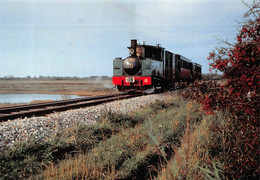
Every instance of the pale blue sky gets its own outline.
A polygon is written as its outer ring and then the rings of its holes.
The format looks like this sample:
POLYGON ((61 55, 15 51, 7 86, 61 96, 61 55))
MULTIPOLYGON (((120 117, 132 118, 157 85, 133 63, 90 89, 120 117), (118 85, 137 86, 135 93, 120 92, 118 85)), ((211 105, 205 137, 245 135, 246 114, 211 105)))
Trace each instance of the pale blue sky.
POLYGON ((206 59, 208 53, 216 47, 218 41, 212 36, 220 36, 232 43, 235 39, 238 25, 236 21, 241 21, 244 13, 248 8, 239 0, 124 0, 92 0, 22 0, 18 1, 6 0, 0 0, 0 77, 9 75, 20 76, 37 76, 41 75, 46 76, 77 76, 81 77, 97 75, 103 75, 112 76, 112 62, 115 57, 125 57, 129 54, 126 47, 130 45, 130 39, 138 39, 141 44, 144 40, 148 44, 160 44, 167 49, 175 53, 181 54, 203 65, 203 72, 208 74, 208 63, 206 59))

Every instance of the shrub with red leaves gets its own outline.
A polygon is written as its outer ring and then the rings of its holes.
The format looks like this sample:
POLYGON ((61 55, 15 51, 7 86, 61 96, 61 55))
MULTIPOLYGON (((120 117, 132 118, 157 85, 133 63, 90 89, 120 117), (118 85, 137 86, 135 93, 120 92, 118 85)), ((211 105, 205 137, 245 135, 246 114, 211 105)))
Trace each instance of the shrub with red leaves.
POLYGON ((235 45, 225 42, 229 46, 218 48, 209 54, 208 60, 210 61, 210 71, 214 70, 222 72, 226 81, 221 86, 214 83, 197 82, 190 87, 189 95, 196 99, 203 104, 206 114, 212 114, 216 110, 221 110, 229 113, 230 115, 225 122, 225 127, 223 127, 225 134, 225 147, 223 160, 225 164, 227 174, 227 178, 244 179, 259 179, 259 174, 260 168, 259 164, 260 160, 259 137, 260 132, 259 123, 259 90, 260 84, 259 80, 260 74, 259 64, 260 60, 260 41, 259 32, 260 32, 259 3, 254 2, 251 6, 247 5, 251 9, 244 16, 250 20, 246 20, 238 33, 235 45))

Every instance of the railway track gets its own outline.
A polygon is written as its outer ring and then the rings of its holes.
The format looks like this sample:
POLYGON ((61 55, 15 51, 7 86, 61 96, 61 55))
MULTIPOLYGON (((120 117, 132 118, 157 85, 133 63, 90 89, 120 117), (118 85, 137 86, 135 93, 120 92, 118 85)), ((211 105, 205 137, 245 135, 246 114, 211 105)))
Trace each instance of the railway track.
POLYGON ((5 108, 0 108, 0 122, 14 119, 27 117, 38 116, 49 114, 54 112, 58 112, 67 110, 96 105, 117 100, 130 98, 142 95, 140 94, 130 94, 122 93, 120 94, 116 94, 101 96, 88 97, 65 100, 58 101, 45 103, 40 103, 29 105, 14 106, 5 108))

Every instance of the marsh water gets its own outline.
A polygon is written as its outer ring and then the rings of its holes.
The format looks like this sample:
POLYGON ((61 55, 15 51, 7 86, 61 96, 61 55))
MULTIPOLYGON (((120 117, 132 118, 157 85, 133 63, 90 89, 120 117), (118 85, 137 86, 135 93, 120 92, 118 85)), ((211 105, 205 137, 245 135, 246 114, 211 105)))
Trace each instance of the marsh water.
POLYGON ((73 95, 66 95, 48 94, 0 94, 0 104, 4 104, 11 103, 11 104, 16 103, 29 103, 33 101, 51 100, 55 101, 56 100, 70 99, 74 98, 78 98, 81 96, 73 95))

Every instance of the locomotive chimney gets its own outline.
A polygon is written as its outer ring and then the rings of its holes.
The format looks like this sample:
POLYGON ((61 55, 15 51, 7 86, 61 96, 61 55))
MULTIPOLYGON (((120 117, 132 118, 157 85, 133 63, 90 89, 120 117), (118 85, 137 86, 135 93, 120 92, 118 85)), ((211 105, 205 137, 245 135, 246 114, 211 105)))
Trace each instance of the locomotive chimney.
POLYGON ((136 56, 137 40, 136 39, 132 39, 131 42, 131 49, 135 50, 134 51, 132 55, 135 56, 136 56))
POLYGON ((134 49, 136 49, 137 45, 137 40, 136 39, 132 39, 131 42, 131 47, 134 49))

